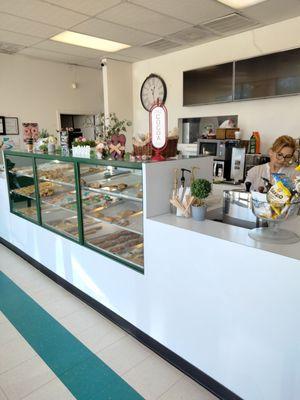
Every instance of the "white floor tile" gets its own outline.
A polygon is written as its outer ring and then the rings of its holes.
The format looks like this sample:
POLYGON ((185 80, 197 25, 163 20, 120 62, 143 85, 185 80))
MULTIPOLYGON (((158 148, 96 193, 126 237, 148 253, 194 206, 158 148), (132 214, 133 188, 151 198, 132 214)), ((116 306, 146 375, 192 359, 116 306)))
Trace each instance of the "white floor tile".
POLYGON ((160 397, 159 396, 159 400, 214 400, 218 399, 212 394, 192 380, 186 377, 185 377, 179 381, 160 397))
POLYGON ((17 330, 8 322, 3 322, 2 324, 1 322, 0 333, 0 345, 6 344, 8 342, 14 339, 19 336, 19 334, 17 330))
POLYGON ((40 358, 37 356, 33 359, 29 360, 10 370, 0 375, 0 386, 6 395, 10 400, 19 400, 45 384, 56 378, 54 374, 40 358))
POLYGON ((96 353, 126 336, 126 333, 121 329, 115 326, 104 319, 101 322, 87 329, 77 333, 74 335, 93 352, 96 353))
POLYGON ((86 329, 96 325, 98 323, 100 323, 103 318, 99 313, 88 307, 87 309, 75 312, 65 317, 58 319, 61 324, 72 333, 76 333, 81 332, 86 329))
POLYGON ((0 400, 8 400, 1 388, 0 389, 0 400))
MULTIPOLYGON (((135 367, 133 368, 122 376, 127 382, 147 400, 152 400, 156 399, 170 388, 184 376, 182 373, 155 354, 146 359, 135 367)), ((188 397, 186 399, 190 400, 188 397)))
POLYGON ((23 400, 71 400, 76 399, 63 384, 59 379, 55 379, 41 387, 24 398, 23 400))
POLYGON ((22 337, 18 337, 0 346, 0 374, 1 374, 9 370, 30 359, 35 358, 36 354, 26 341, 22 337))
POLYGON ((60 300, 54 301, 51 303, 46 303, 43 307, 47 312, 57 319, 65 317, 75 312, 89 309, 89 307, 82 302, 80 300, 68 293, 67 294, 67 295, 60 300))
POLYGON ((8 321, 2 312, 0 310, 0 324, 6 322, 7 324, 8 321))
POLYGON ((38 291, 33 291, 29 289, 24 289, 25 292, 35 301, 42 307, 46 306, 48 304, 58 301, 62 300, 68 297, 68 292, 59 286, 55 286, 57 287, 46 287, 38 291))
POLYGON ((153 353, 134 339, 129 336, 125 336, 125 337, 116 342, 102 350, 96 353, 100 359, 116 372, 119 374, 123 374, 135 366, 140 363, 153 353))

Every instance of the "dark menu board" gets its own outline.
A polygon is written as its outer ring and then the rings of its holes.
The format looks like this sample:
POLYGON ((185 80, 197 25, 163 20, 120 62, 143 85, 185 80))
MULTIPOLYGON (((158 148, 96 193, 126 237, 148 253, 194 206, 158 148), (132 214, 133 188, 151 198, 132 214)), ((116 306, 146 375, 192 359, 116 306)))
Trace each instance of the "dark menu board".
POLYGON ((251 99, 300 93, 300 48, 267 55, 244 60, 236 61, 235 66, 235 89, 234 100, 251 99))
POLYGON ((224 102, 228 102, 233 100, 232 86, 233 76, 233 64, 232 62, 223 64, 187 71, 183 72, 183 106, 185 106, 224 102))

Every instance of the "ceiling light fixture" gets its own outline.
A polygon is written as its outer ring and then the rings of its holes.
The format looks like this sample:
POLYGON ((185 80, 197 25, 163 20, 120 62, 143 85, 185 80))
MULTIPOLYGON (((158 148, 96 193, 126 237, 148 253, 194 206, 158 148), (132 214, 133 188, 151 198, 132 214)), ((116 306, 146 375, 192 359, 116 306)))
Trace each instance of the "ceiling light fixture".
POLYGON ((216 0, 232 8, 237 9, 243 9, 257 4, 265 1, 267 0, 216 0))
POLYGON ((93 49, 103 51, 110 52, 114 52, 130 47, 129 45, 121 43, 99 38, 95 37, 70 31, 65 31, 61 33, 50 38, 51 40, 60 42, 74 45, 93 49))

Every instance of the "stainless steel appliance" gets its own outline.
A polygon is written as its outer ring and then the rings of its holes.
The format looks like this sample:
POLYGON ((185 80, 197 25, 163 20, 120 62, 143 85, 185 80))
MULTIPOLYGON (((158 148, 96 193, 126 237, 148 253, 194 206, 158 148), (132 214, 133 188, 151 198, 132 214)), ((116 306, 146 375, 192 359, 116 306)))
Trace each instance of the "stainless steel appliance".
POLYGON ((215 159, 220 160, 231 160, 232 148, 238 146, 239 142, 238 140, 231 140, 203 139, 198 139, 197 154, 202 155, 210 155, 215 156, 215 159))
POLYGON ((213 161, 213 178, 219 179, 220 180, 224 179, 225 163, 225 161, 215 161, 217 160, 213 161))
POLYGON ((200 135, 199 132, 199 118, 197 121, 191 120, 186 120, 188 121, 183 120, 182 125, 182 142, 185 144, 197 143, 197 141, 200 135))
POLYGON ((217 175, 213 175, 218 178, 222 177, 226 180, 230 180, 231 165, 232 149, 239 145, 239 140, 228 140, 206 139, 198 139, 197 146, 197 154, 202 155, 210 155, 214 156, 214 161, 219 163, 215 163, 213 172, 217 175), (223 173, 222 175, 220 171, 222 169, 223 173), (219 162, 223 161, 223 163, 219 162))
POLYGON ((233 147, 232 150, 231 163, 231 167, 230 178, 235 182, 244 181, 245 161, 245 153, 246 149, 243 147, 233 147))
POLYGON ((223 222, 228 223, 229 219, 232 223, 232 219, 236 220, 252 222, 256 222, 256 218, 252 212, 251 199, 251 193, 244 190, 224 190, 223 195, 223 222))

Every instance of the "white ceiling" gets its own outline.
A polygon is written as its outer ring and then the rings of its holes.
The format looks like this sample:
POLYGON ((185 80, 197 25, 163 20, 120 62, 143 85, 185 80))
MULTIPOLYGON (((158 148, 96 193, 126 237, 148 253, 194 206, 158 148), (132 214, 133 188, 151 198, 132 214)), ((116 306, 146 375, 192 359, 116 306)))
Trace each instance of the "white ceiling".
POLYGON ((94 68, 99 67, 101 58, 107 57, 128 62, 134 62, 168 53, 233 34, 290 18, 300 16, 300 0, 269 0, 238 12, 236 16, 228 17, 227 16, 237 11, 220 3, 216 0, 0 0, 0 49, 7 51, 11 48, 12 52, 38 58, 87 66, 94 68), (65 30, 70 30, 128 44, 133 47, 114 53, 106 53, 99 51, 51 41, 50 37, 65 30), (221 20, 213 21, 223 17, 227 17, 221 20))

